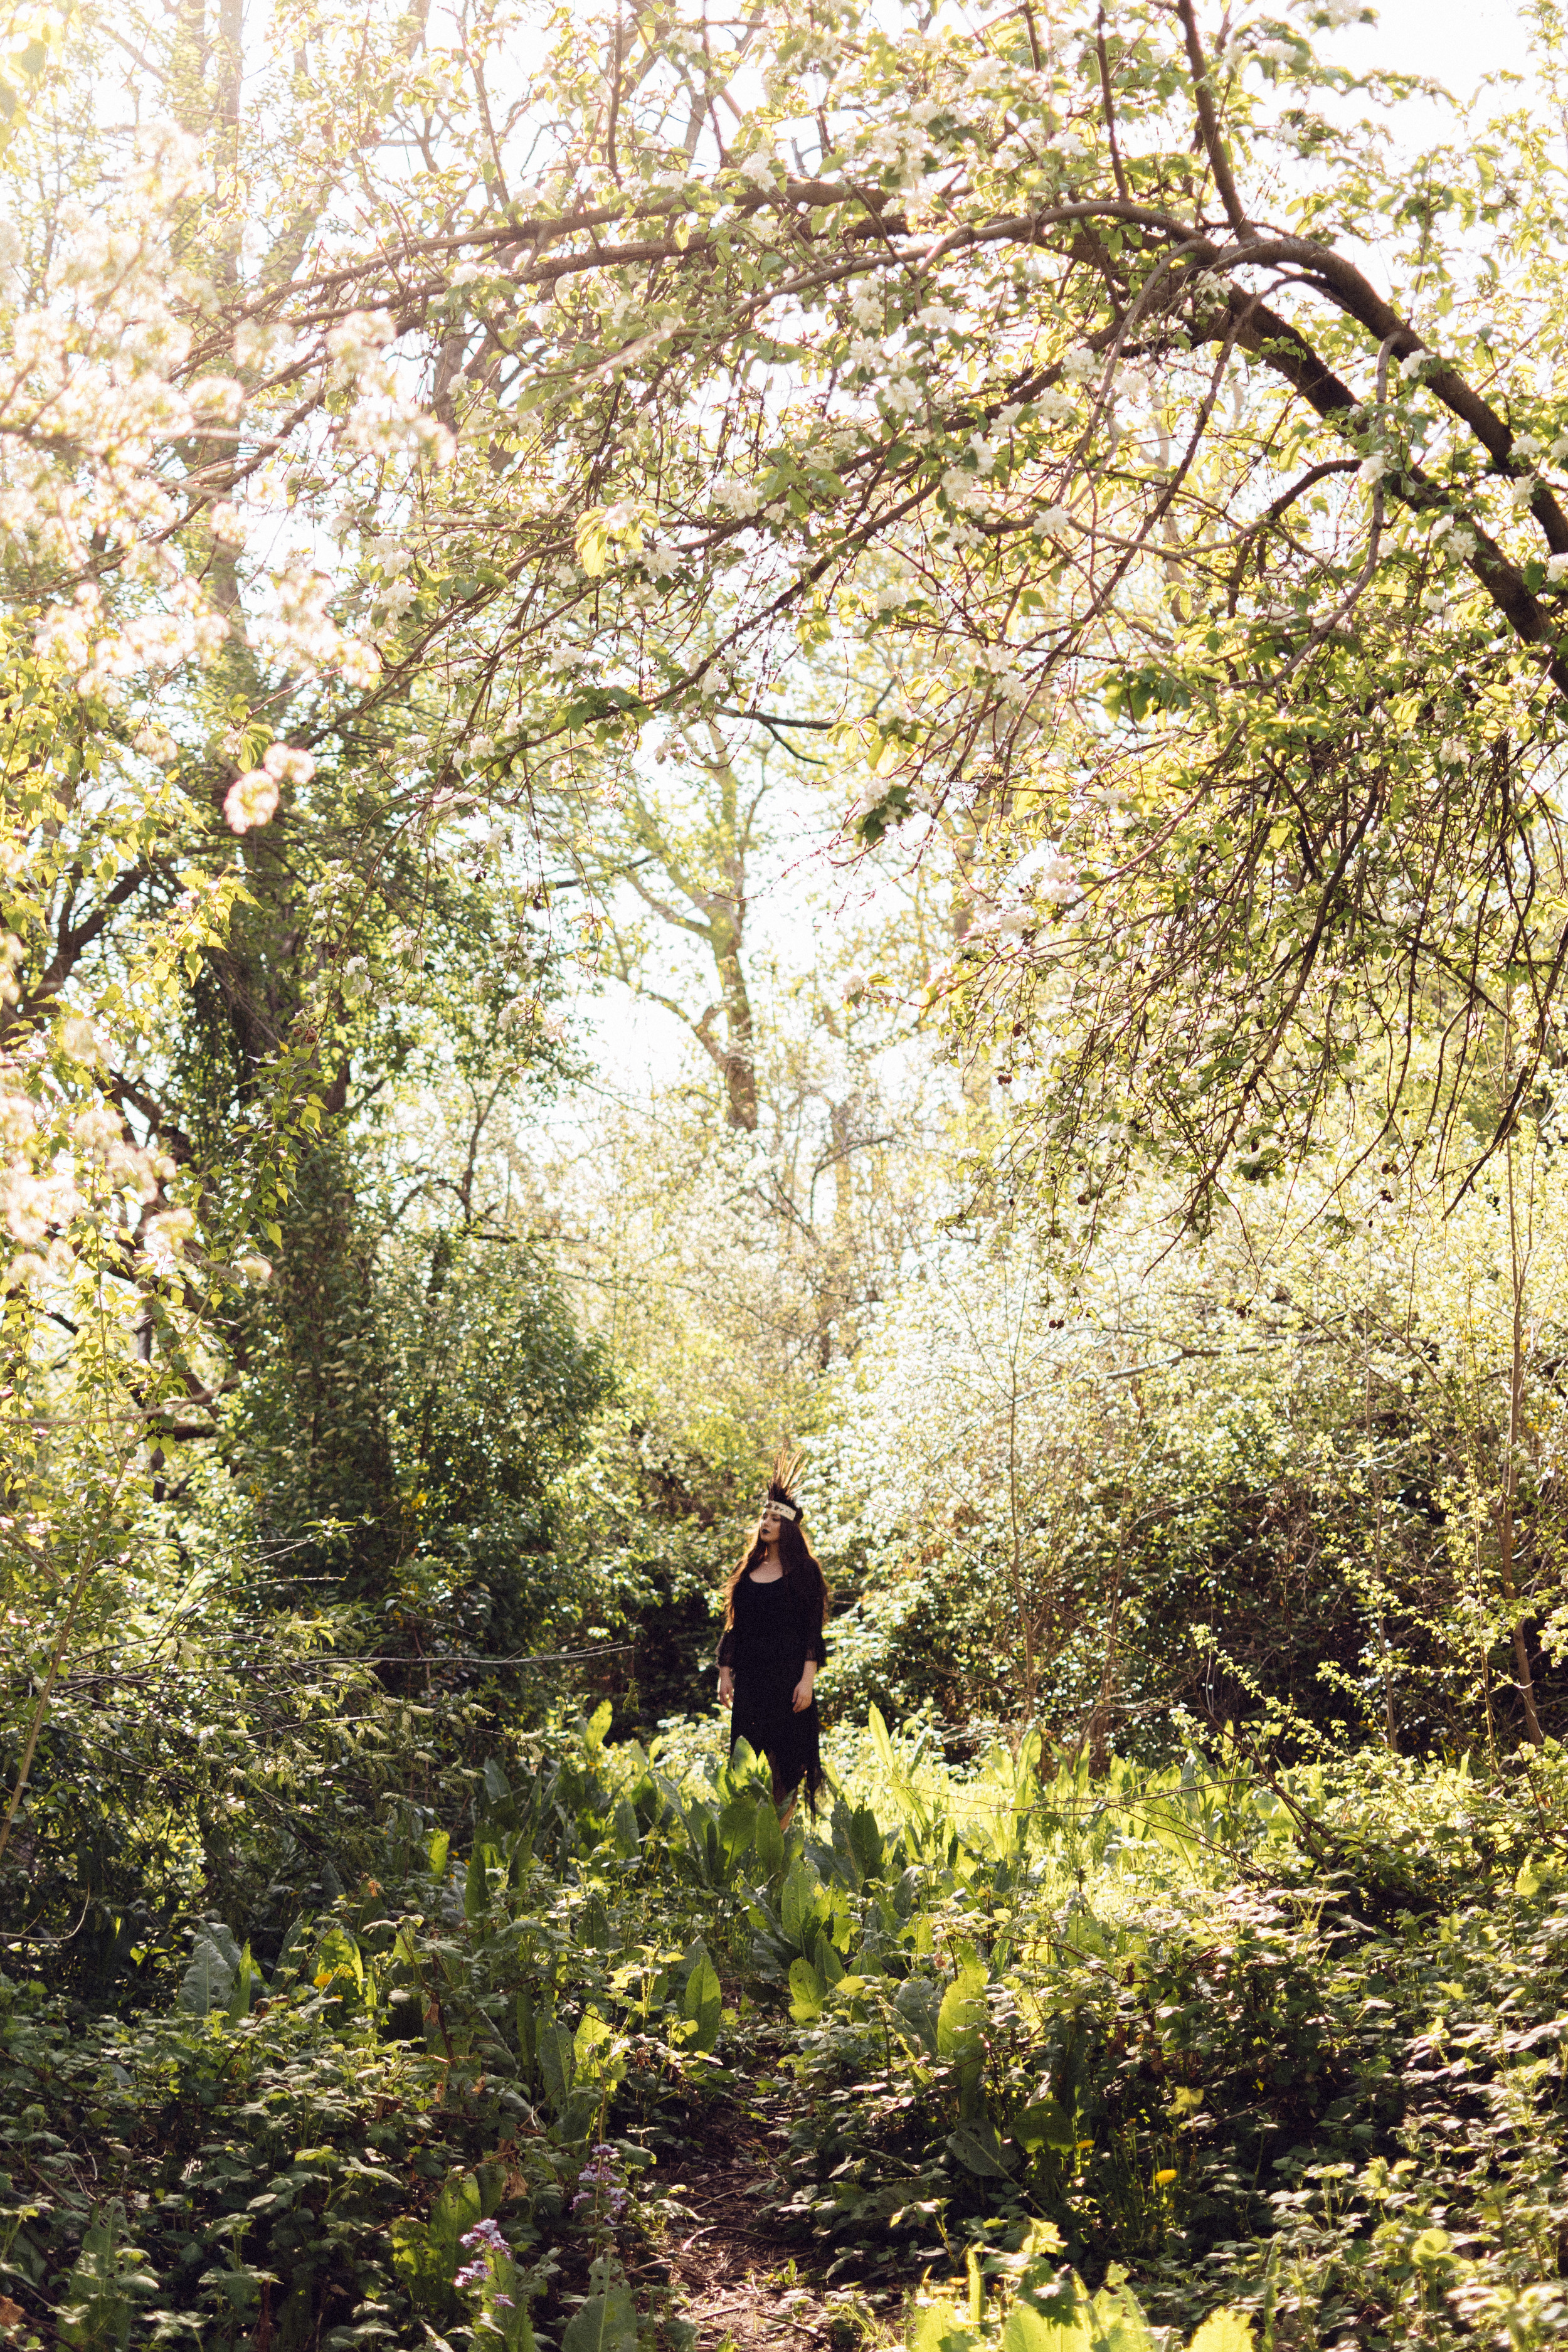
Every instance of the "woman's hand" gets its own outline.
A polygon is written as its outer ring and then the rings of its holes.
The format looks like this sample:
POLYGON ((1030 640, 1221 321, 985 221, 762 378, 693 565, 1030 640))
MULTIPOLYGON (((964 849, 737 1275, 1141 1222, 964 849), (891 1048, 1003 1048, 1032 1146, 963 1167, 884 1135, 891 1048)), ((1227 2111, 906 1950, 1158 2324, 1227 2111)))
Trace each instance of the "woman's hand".
POLYGON ((718 1695, 720 1706, 729 1707, 732 1703, 734 1685, 732 1671, 727 1667, 719 1670, 718 1695))
POLYGON ((809 1708, 813 1701, 816 1662, 808 1661, 805 1668, 802 1677, 792 1694, 792 1705, 795 1712, 803 1712, 809 1708))

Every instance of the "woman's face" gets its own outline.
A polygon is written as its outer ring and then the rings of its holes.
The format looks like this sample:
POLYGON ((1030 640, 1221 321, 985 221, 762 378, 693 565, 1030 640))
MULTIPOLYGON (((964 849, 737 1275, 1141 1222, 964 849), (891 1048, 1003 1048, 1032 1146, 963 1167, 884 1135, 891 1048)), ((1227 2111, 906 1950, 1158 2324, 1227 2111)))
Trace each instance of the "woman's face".
POLYGON ((771 1510, 765 1510, 762 1517, 759 1528, 759 1538, 767 1547, 776 1543, 780 1535, 781 1522, 777 1514, 771 1510))

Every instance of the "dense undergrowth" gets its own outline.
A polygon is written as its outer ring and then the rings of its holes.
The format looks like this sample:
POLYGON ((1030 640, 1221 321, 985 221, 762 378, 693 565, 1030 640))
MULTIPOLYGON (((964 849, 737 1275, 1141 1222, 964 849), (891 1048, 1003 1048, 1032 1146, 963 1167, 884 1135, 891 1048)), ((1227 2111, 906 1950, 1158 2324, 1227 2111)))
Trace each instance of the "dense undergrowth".
POLYGON ((98 2014, 29 1983, 0 1986, 0 2319, 16 2346, 195 2345, 269 2352, 370 2345, 682 2352, 690 2338, 648 2252, 682 2202, 682 2164, 717 2105, 758 2118, 786 2149, 787 2190, 770 2217, 785 2260, 855 2289, 836 2306, 851 2333, 916 2329, 922 2352, 1048 2352, 1150 2341, 1123 2285, 1172 2343, 1221 2305, 1241 2309, 1274 2352, 1476 2342, 1533 2346, 1568 2331, 1563 2042, 1568 1962, 1567 1762, 1552 1748, 1482 1780, 1468 1768, 1370 1759, 1272 1781, 1234 1756, 1042 1780, 1032 1745, 961 1776, 880 1727, 842 1747, 833 1813, 781 1832, 758 1777, 698 1760, 680 1737, 653 1755, 603 1744, 607 1714, 535 1756, 491 1762, 461 1827, 403 1804, 389 1811, 375 1874, 296 1923, 266 1972, 218 1919, 195 1929, 183 1977, 137 2014, 98 2014))

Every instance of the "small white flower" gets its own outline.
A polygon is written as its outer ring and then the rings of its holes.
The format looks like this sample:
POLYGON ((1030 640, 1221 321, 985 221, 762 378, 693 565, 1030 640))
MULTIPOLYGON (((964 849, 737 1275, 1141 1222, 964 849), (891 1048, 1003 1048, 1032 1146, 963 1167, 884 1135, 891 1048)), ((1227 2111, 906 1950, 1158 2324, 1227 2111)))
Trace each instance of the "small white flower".
POLYGON ((1071 521, 1070 509, 1064 504, 1057 503, 1040 509, 1033 519, 1033 529, 1037 535, 1055 535, 1065 530, 1071 521))
POLYGON ((1386 452, 1377 451, 1368 456, 1358 467, 1356 478, 1364 485, 1373 486, 1382 480, 1387 469, 1388 460, 1386 452))
POLYGON ((1352 22, 1360 21, 1363 13, 1362 0, 1322 0, 1321 14, 1329 27, 1336 29, 1352 22))
POLYGON ((766 151, 760 150, 744 159, 740 167, 741 173, 760 188, 770 188, 773 185, 776 159, 766 151))
POLYGON ((1545 452, 1544 446, 1533 433, 1524 433, 1515 437, 1511 446, 1511 455, 1522 463, 1529 465, 1534 465, 1545 452))
POLYGON ((1568 554, 1555 554, 1548 558, 1545 569, 1547 580, 1553 584, 1558 584, 1568 579, 1568 554))
POLYGON ((94 1063, 100 1059, 101 1051, 97 1031, 92 1022, 84 1016, 77 1014, 67 1014, 60 1023, 58 1034, 62 1050, 70 1057, 85 1064, 94 1063))
POLYGON ((1061 362, 1061 373, 1066 382, 1081 386, 1089 382, 1100 373, 1100 362, 1093 352, 1082 346, 1068 351, 1061 362))
POLYGON ((471 283, 479 278, 482 273, 479 265, 472 261, 466 261, 459 264, 451 273, 448 282, 455 287, 471 283))
POLYGON ((299 785, 308 784, 315 772, 315 760, 308 751, 275 740, 265 752, 262 764, 267 774, 278 782, 288 781, 299 785))
POLYGON ((150 1251, 156 1259, 173 1259, 194 1233, 195 1223, 194 1213, 187 1207, 178 1207, 144 1221, 142 1231, 150 1251))
POLYGON ((101 1159, 121 1139, 122 1129, 120 1118, 107 1104, 96 1104, 78 1114, 71 1123, 72 1138, 82 1149, 101 1159))
POLYGON ((495 748, 495 740, 490 734, 481 732, 474 735, 468 739, 467 746, 468 756, 476 761, 483 761, 493 754, 495 748))
POLYGON ((273 1269, 269 1261, 259 1255, 248 1254, 238 1258, 235 1263, 235 1270, 248 1282, 260 1285, 270 1280, 273 1269))
POLYGON ((1409 354, 1401 362, 1399 373, 1403 380, 1409 382, 1416 380, 1427 365, 1434 363, 1435 355, 1425 350, 1419 350, 1409 354))
POLYGON ((1465 757, 1465 746, 1458 739, 1447 738, 1439 744, 1439 760, 1444 765, 1452 767, 1462 764, 1465 757))
POLYGON ((245 536, 245 527, 237 507, 230 501, 218 501, 208 509, 207 520, 215 538, 224 544, 236 545, 242 543, 245 536))
POLYGON ((239 776, 230 787, 223 805, 223 814, 231 830, 237 835, 269 822, 277 811, 279 796, 278 782, 262 767, 249 771, 239 776))
POLYGON ((243 388, 236 379, 218 376, 201 378, 190 386, 187 396, 193 409, 197 415, 210 416, 231 423, 237 419, 244 404, 245 395, 243 388))
POLYGON ((1272 39, 1257 45, 1252 53, 1258 59, 1279 63, 1292 63, 1298 54, 1294 44, 1285 40, 1272 39))

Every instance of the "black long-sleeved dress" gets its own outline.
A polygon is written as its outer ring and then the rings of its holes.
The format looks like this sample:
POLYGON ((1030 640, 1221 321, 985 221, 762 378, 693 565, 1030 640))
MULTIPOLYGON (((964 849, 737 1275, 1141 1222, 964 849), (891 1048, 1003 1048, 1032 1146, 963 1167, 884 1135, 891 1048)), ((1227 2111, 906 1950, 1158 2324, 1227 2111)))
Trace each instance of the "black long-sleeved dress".
POLYGON ((823 1779, 819 1750, 820 1722, 815 1696, 808 1708, 795 1713, 791 1702, 808 1657, 825 1665, 827 1654, 816 1603, 787 1577, 759 1584, 750 1573, 742 1577, 732 1591, 733 1623, 726 1628, 718 1645, 717 1663, 734 1674, 731 1752, 742 1738, 770 1763, 778 1801, 804 1783, 814 1805, 823 1779))

